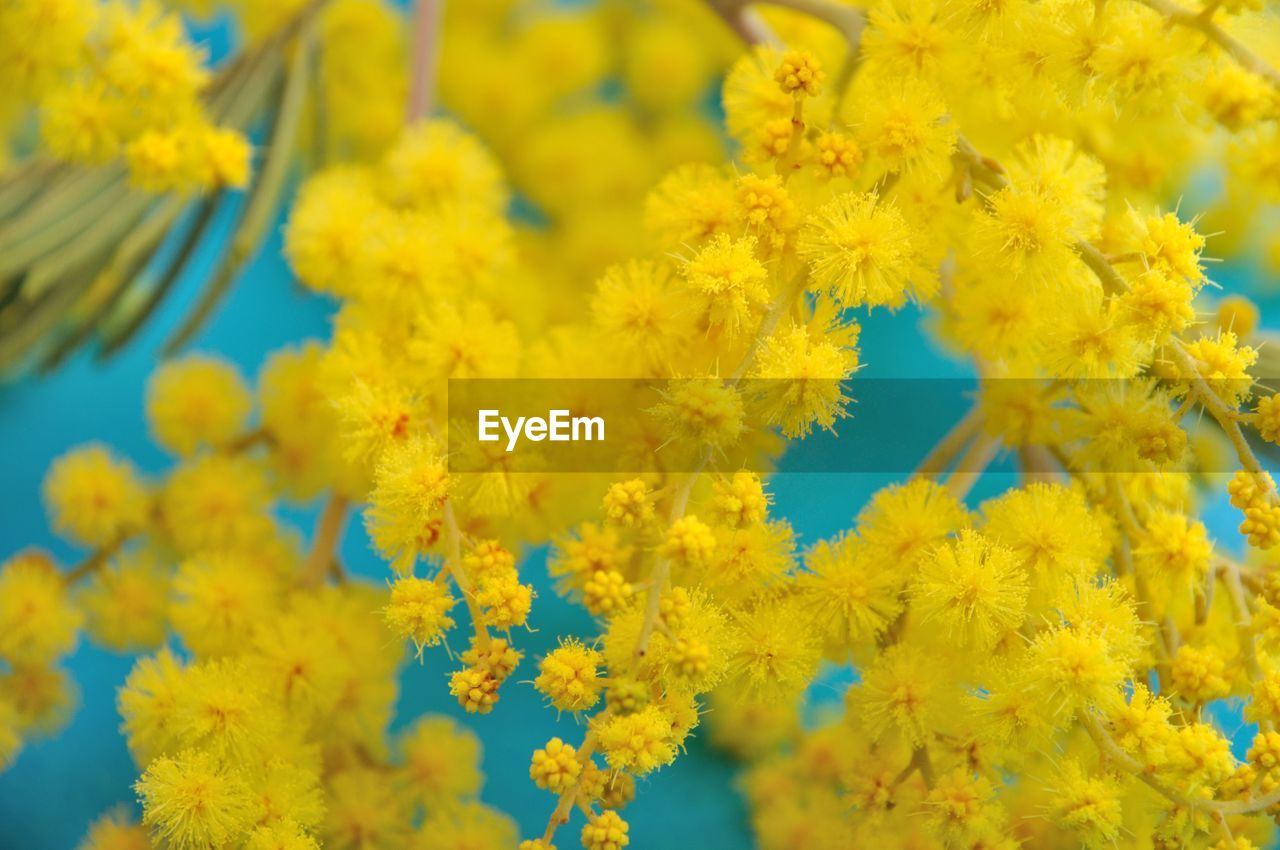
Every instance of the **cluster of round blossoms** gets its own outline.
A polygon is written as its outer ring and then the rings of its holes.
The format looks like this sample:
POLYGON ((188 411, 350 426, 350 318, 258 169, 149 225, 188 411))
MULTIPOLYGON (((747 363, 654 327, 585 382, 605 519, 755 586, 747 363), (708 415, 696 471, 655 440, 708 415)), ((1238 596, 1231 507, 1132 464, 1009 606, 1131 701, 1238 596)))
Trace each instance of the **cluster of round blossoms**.
POLYGON ((331 338, 273 354, 251 391, 227 363, 199 356, 166 362, 153 377, 146 411, 155 440, 180 460, 163 481, 145 481, 101 446, 76 449, 54 463, 44 489, 53 528, 90 554, 66 572, 41 553, 19 553, 0 569, 0 764, 70 708, 70 684, 58 666, 82 630, 109 647, 146 651, 118 697, 144 807, 141 825, 109 817, 85 841, 94 850, 131 831, 175 850, 377 848, 552 850, 576 813, 585 850, 621 850, 648 824, 623 818, 638 783, 675 761, 706 718, 710 741, 744 762, 743 786, 761 848, 1263 847, 1280 807, 1280 498, 1258 447, 1280 443, 1280 395, 1266 385, 1267 335, 1250 301, 1207 294, 1206 254, 1276 253, 1274 235, 1250 241, 1248 222, 1273 220, 1280 200, 1280 22, 1248 0, 1185 8, 1172 0, 1008 2, 717 0, 557 8, 535 17, 517 0, 450 4, 436 47, 445 118, 418 118, 302 183, 285 225, 284 254, 301 284, 337 302, 331 338), (839 536, 803 546, 774 503, 768 475, 789 443, 878 412, 855 406, 861 314, 911 306, 980 379, 972 407, 904 479, 875 493, 839 536), (526 468, 449 416, 450 379, 647 379, 662 390, 621 429, 625 474, 526 468), (432 668, 460 623, 468 638, 440 678, 467 714, 502 713, 501 694, 525 686, 581 721, 578 739, 552 738, 530 755, 528 779, 550 794, 546 822, 520 843, 514 823, 478 802, 477 739, 448 720, 427 717, 394 742, 387 734, 406 648, 432 668), (527 549, 545 544, 554 590, 582 605, 598 626, 526 661, 521 629, 539 617, 527 549), (353 578, 336 552, 353 509, 389 570, 387 589, 353 578), (275 501, 321 501, 320 520, 305 544, 272 513, 275 501), (1212 498, 1239 512, 1240 546, 1214 543, 1199 515, 1212 498), (1169 201, 1207 171, 1225 188, 1199 220, 1169 201), (836 710, 801 711, 825 670, 856 672, 836 710), (981 501, 968 496, 1002 450, 1018 464, 1020 482, 981 501), (697 104, 723 71, 721 104, 733 159, 697 104), (1219 723, 1230 700, 1243 707, 1244 734, 1219 723))

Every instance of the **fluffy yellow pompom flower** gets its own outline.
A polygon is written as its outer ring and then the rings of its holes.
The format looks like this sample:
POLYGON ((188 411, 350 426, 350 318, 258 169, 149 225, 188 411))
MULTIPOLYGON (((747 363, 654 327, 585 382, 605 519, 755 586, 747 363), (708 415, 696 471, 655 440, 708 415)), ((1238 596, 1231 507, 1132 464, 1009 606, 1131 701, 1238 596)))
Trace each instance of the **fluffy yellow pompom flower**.
POLYGON ((475 300, 464 302, 460 308, 448 303, 436 307, 425 316, 409 345, 408 351, 414 361, 421 364, 427 376, 441 378, 485 378, 511 377, 518 372, 520 341, 514 323, 497 317, 485 302, 475 300))
POLYGON ((455 621, 447 615, 457 601, 448 591, 447 586, 441 582, 422 579, 411 576, 404 576, 397 579, 392 586, 390 602, 383 610, 384 621, 396 636, 413 640, 420 658, 424 647, 437 645, 443 638, 445 632, 455 626, 455 621))
POLYGON ((756 257, 756 237, 733 239, 725 234, 719 234, 712 239, 691 259, 684 264, 683 272, 690 286, 703 300, 709 322, 724 329, 730 337, 751 328, 769 299, 767 270, 756 257))
POLYGON ((44 481, 44 501, 54 529, 74 542, 90 547, 105 547, 145 525, 149 502, 146 492, 130 464, 115 459, 105 447, 92 444, 68 452, 54 462, 44 481))
POLYGON ((66 584, 46 555, 37 551, 17 554, 0 567, 0 658, 12 664, 45 664, 69 653, 74 649, 83 615, 69 600, 66 584))
POLYGON ((850 691, 847 698, 852 715, 860 718, 874 739, 895 734, 915 746, 925 741, 940 716, 946 685, 941 668, 920 650, 909 646, 895 646, 886 650, 863 674, 862 682, 850 691))
POLYGON ((684 442, 690 451, 722 450, 737 443, 746 430, 745 413, 741 395, 736 388, 715 378, 695 378, 673 381, 661 392, 663 400, 648 411, 671 429, 670 437, 684 442))
POLYGON ((215 554, 197 556, 184 561, 178 569, 173 584, 174 599, 170 614, 174 628, 191 650, 205 657, 233 654, 245 648, 257 627, 270 621, 277 604, 280 590, 275 579, 254 565, 243 555, 220 552, 215 554))
POLYGON ((1203 378, 1212 390, 1230 405, 1238 406, 1249 397, 1252 391, 1253 379, 1247 371, 1257 362, 1258 352, 1254 347, 1240 344, 1236 334, 1225 330, 1215 337, 1203 336, 1184 345, 1195 365, 1199 376, 1203 378))
POLYGON ((873 154, 890 173, 911 172, 918 169, 929 174, 941 174, 955 145, 956 132, 953 123, 946 121, 947 107, 933 89, 913 79, 899 88, 879 89, 867 97, 862 106, 861 121, 857 127, 859 140, 863 148, 873 154))
POLYGON ((791 94, 800 97, 805 95, 815 96, 820 93, 825 74, 822 70, 818 61, 812 54, 806 51, 791 51, 785 54, 774 72, 774 78, 784 93, 791 94))
POLYGON ((170 578, 151 552, 128 553, 98 572, 77 598, 87 617, 86 629, 93 640, 116 651, 134 651, 154 649, 165 639, 169 624, 170 578))
POLYGON ((769 336, 760 347, 752 374, 751 388, 759 391, 761 414, 769 425, 780 425, 783 435, 790 439, 807 437, 814 426, 833 431, 836 420, 846 416, 848 400, 840 383, 850 377, 858 367, 858 353, 854 347, 859 331, 858 325, 832 325, 824 329, 793 323, 769 336))
POLYGON ((533 685, 559 710, 578 711, 590 708, 598 701, 603 684, 598 674, 598 668, 603 661, 602 655, 596 650, 590 648, 575 640, 571 640, 563 643, 541 661, 539 668, 540 672, 533 685))
POLYGON ((635 713, 609 718, 595 728, 599 744, 610 767, 616 770, 626 770, 638 776, 646 774, 657 768, 671 763, 676 757, 676 748, 671 739, 672 722, 669 716, 659 707, 651 705, 635 713))
POLYGON ((716 521, 725 525, 740 528, 765 522, 773 496, 766 492, 760 476, 752 472, 740 471, 729 477, 717 478, 713 483, 714 494, 713 507, 716 521))
POLYGON ((820 177, 825 180, 855 177, 864 157, 863 153, 854 140, 848 136, 835 132, 827 132, 820 135, 816 142, 815 165, 820 177))
POLYGON ((1194 222, 1188 223, 1180 221, 1176 213, 1170 212, 1142 217, 1134 210, 1130 214, 1136 225, 1139 251, 1148 267, 1168 276, 1184 279, 1196 286, 1205 279, 1200 257, 1206 241, 1204 236, 1196 232, 1194 222))
POLYGON ((534 751, 529 772, 530 777, 538 787, 559 794, 570 789, 576 782, 582 768, 575 749, 557 737, 552 737, 544 747, 534 751))
POLYGON ((1260 436, 1269 443, 1280 444, 1280 393, 1272 395, 1259 398, 1254 411, 1255 422, 1260 436))
POLYGON ((475 597, 476 603, 483 609, 482 620, 486 625, 505 630, 525 624, 531 608, 533 592, 531 587, 520 583, 515 569, 487 576, 479 581, 475 597))
POLYGON ((1204 703, 1227 696, 1230 691, 1230 684, 1226 678, 1225 662, 1220 651, 1211 645, 1199 649, 1187 643, 1178 648, 1170 667, 1173 691, 1194 703, 1204 703))
POLYGON ((190 135, 181 128, 177 130, 146 130, 125 146, 125 158, 129 168, 131 183, 143 191, 158 193, 191 188, 194 178, 191 160, 186 154, 191 141, 190 135))
POLYGON ((660 550, 663 555, 681 564, 690 565, 703 565, 708 562, 715 550, 716 541, 711 529, 696 516, 690 515, 677 519, 668 529, 660 550))
POLYGON ((625 608, 634 596, 634 589, 617 570, 597 570, 583 583, 583 602, 589 613, 598 616, 609 617, 625 608))
POLYGON ((968 512, 949 490, 928 479, 918 479, 905 484, 891 486, 878 492, 858 516, 858 530, 872 557, 881 560, 895 570, 906 564, 914 565, 919 558, 968 522, 968 512))
POLYGON ((122 730, 126 736, 130 751, 139 764, 146 764, 163 753, 174 750, 177 745, 180 703, 187 686, 186 671, 178 660, 166 647, 153 657, 143 658, 136 663, 118 694, 118 707, 123 721, 122 730))
POLYGON ((1007 187, 989 197, 986 214, 975 219, 974 250, 987 262, 999 264, 1019 280, 1025 280, 1030 285, 1040 285, 1055 281, 1072 262, 1071 244, 1073 237, 1069 210, 1055 198, 1007 187))
POLYGON ((737 217, 737 196, 733 182, 719 169, 703 163, 688 163, 677 168, 663 178, 647 195, 645 205, 645 225, 665 248, 673 251, 683 245, 698 245, 715 235, 729 232, 737 217))
POLYGON ((252 398, 243 380, 231 364, 220 359, 198 355, 192 355, 165 363, 154 372, 149 383, 146 411, 152 434, 160 445, 179 455, 190 455, 200 446, 222 447, 241 434, 252 406, 252 398))
POLYGON ((188 751, 173 757, 162 757, 152 763, 135 786, 144 809, 143 823, 151 827, 154 836, 176 850, 215 850, 238 843, 252 824, 249 788, 237 769, 220 767, 208 754, 198 751, 188 751))
POLYGON ((148 850, 151 845, 146 829, 140 824, 133 821, 124 810, 109 812, 98 818, 91 824, 85 837, 76 850, 148 850))
POLYGON ((1064 576, 1084 577, 1092 574, 1107 556, 1110 546, 1106 526, 1086 503, 1082 490, 1054 484, 1034 483, 1027 487, 1013 490, 984 504, 981 508, 987 519, 984 533, 1016 554, 1025 570, 1041 578, 1064 576))
POLYGON ((1214 316, 1214 320, 1220 329, 1233 331, 1242 337, 1249 337, 1257 331, 1261 318, 1261 312, 1257 304, 1249 298, 1242 295, 1229 295, 1219 300, 1214 316))
POLYGON ((175 546, 184 554, 256 543, 269 527, 268 508, 271 493, 264 472, 255 460, 244 456, 204 455, 174 470, 161 495, 160 505, 165 527, 175 546))
POLYGON ((291 494, 305 498, 313 495, 334 477, 339 455, 336 444, 336 417, 333 406, 320 387, 321 349, 317 343, 308 343, 299 347, 282 349, 271 355, 259 374, 257 392, 263 430, 273 443, 274 453, 279 460, 275 466, 281 473, 291 494))
POLYGON ((556 850, 555 845, 550 844, 540 839, 530 839, 521 841, 516 850, 556 850))
POLYGON ((1076 760, 1070 760, 1061 770, 1053 786, 1053 803, 1049 815, 1052 820, 1078 837, 1083 847, 1095 850, 1114 846, 1124 827, 1121 788, 1114 778, 1106 774, 1088 774, 1076 760))
POLYGON ((252 148, 245 136, 235 130, 204 126, 197 135, 201 159, 197 166, 197 183, 203 187, 226 187, 234 189, 243 189, 247 187, 251 173, 252 148))
POLYGON ((462 559, 463 567, 478 581, 488 578, 515 574, 515 555, 495 540, 479 540, 470 547, 462 559))
POLYGON ((242 659, 220 659, 194 665, 187 668, 177 709, 176 731, 181 747, 196 747, 231 765, 244 765, 283 733, 284 718, 279 706, 265 691, 261 677, 242 659))
POLYGON ((855 535, 847 535, 832 541, 819 543, 805 555, 805 565, 809 572, 799 578, 797 586, 803 610, 830 652, 846 650, 855 643, 882 633, 902 610, 901 588, 902 578, 893 571, 884 569, 869 555, 868 548, 855 535))
POLYGON ((629 824, 613 811, 606 810, 598 815, 591 815, 581 834, 581 840, 585 850, 620 850, 630 844, 629 832, 629 824))
POLYGON ((479 850, 498 850, 512 847, 516 844, 517 830, 514 822, 505 815, 492 808, 474 800, 467 800, 454 805, 430 810, 423 821, 418 840, 412 845, 427 850, 449 850, 462 847, 475 848, 479 850))
POLYGON ((409 572, 417 558, 425 553, 438 537, 440 511, 448 495, 450 482, 444 460, 431 438, 415 436, 389 445, 377 465, 365 517, 370 538, 381 555, 391 561, 394 571, 403 574, 409 572))
POLYGON ((937 626, 961 645, 981 650, 990 647, 1022 623, 1028 591, 1027 577, 1013 552, 993 542, 980 533, 963 529, 957 541, 937 547, 923 558, 911 591, 913 610, 920 613, 922 623, 936 622, 937 626))
POLYGON ((875 193, 844 193, 818 209, 801 230, 797 245, 800 255, 809 262, 812 274, 810 289, 828 293, 841 307, 874 306, 900 307, 911 294, 927 295, 933 286, 928 274, 918 261, 911 229, 892 201, 882 201, 875 193))
POLYGON ((1212 554, 1212 546, 1203 523, 1189 520, 1184 514, 1166 511, 1155 511, 1146 518, 1146 536, 1134 550, 1135 566, 1143 571, 1146 576, 1177 587, 1199 587, 1208 568, 1212 554))
POLYGON ((372 190, 372 179, 367 171, 356 168, 339 168, 324 172, 308 180, 300 189, 285 230, 284 252, 294 272, 304 284, 319 291, 346 294, 354 291, 357 283, 354 277, 362 256, 366 223, 373 218, 378 205, 372 190))
POLYGON ((792 698, 812 680, 821 658, 821 647, 812 630, 812 625, 804 616, 798 605, 780 599, 767 601, 751 610, 736 613, 732 620, 733 636, 730 645, 727 668, 729 680, 741 688, 750 699, 761 701, 773 701, 792 698))
POLYGON ((779 176, 763 177, 753 174, 747 174, 738 179, 738 207, 740 220, 758 239, 764 249, 776 255, 787 247, 800 223, 800 215, 797 206, 788 193, 779 176))
POLYGON ((1274 773, 1280 766, 1280 732, 1270 731, 1268 732, 1261 732, 1256 735, 1247 753, 1248 763, 1263 772, 1274 773))
POLYGON ((498 689, 501 684, 501 680, 494 671, 483 666, 471 666, 452 673, 449 682, 450 692, 467 713, 488 714, 499 699, 498 689))
POLYGON ((610 527, 602 528, 592 523, 585 523, 580 526, 577 538, 571 537, 559 541, 549 565, 551 575, 562 579, 564 586, 578 588, 599 570, 620 572, 626 569, 634 547, 623 542, 617 529, 610 527))
POLYGON ((499 214, 505 206, 507 195, 501 169, 493 157, 475 137, 463 131, 455 122, 447 120, 430 120, 416 123, 406 129, 386 156, 383 165, 384 188, 390 200, 397 205, 428 209, 442 206, 473 205, 499 214))
POLYGON ((319 850, 320 846, 315 838, 303 831, 302 827, 290 820, 286 819, 273 824, 258 826, 249 835, 244 845, 245 850, 319 850))
POLYGON ((655 515, 653 494, 643 479, 631 479, 611 484, 604 497, 603 506, 606 518, 609 522, 624 528, 640 527, 653 520, 655 515))
POLYGON ((1031 674, 1034 682, 1052 697, 1051 706, 1069 714, 1080 708, 1106 704, 1116 698, 1126 673, 1125 665, 1113 655, 1106 636, 1090 629, 1063 626, 1042 631, 1030 647, 1031 674))
POLYGON ((1243 512, 1246 517, 1239 527, 1240 532, 1248 537, 1250 545, 1266 550, 1280 544, 1280 506, 1274 504, 1276 485, 1269 473, 1252 474, 1239 469, 1228 484, 1227 488, 1231 504, 1243 512))
POLYGON ((476 735, 450 718, 431 715, 420 717, 401 740, 400 747, 404 757, 404 770, 409 788, 416 798, 429 806, 445 805, 476 795, 481 788, 483 777, 479 769, 481 746, 476 735))
POLYGON ((1117 742, 1125 751, 1136 755, 1152 764, 1166 761, 1169 741, 1175 730, 1168 722, 1173 709, 1168 699, 1155 694, 1144 684, 1135 683, 1130 700, 1114 708, 1110 716, 1113 734, 1117 742))
POLYGON ((632 261, 610 267, 598 280, 591 304, 593 322, 612 344, 620 347, 629 365, 647 375, 668 373, 680 351, 686 344, 694 319, 688 303, 689 297, 682 290, 669 265, 646 261, 632 261))
POLYGON ((941 838, 946 846, 956 846, 980 836, 993 826, 999 826, 999 809, 990 805, 994 790, 990 782, 966 768, 958 768, 938 778, 925 799, 924 814, 929 829, 941 838))

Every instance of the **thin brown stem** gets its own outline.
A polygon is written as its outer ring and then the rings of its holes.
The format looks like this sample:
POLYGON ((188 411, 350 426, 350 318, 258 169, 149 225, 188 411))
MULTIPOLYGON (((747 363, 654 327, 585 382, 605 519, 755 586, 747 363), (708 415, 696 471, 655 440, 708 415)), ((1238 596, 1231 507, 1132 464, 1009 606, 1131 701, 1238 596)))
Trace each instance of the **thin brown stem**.
POLYGON ((323 583, 332 562, 348 517, 349 504, 346 498, 335 493, 327 501, 317 522, 311 548, 301 576, 301 583, 306 586, 317 586, 323 583))
POLYGON ((63 576, 64 582, 68 587, 94 574, 105 565, 112 555, 120 549, 122 542, 118 541, 99 548, 94 551, 63 576))
POLYGON ((957 499, 963 500, 970 492, 997 454, 1000 444, 999 438, 987 435, 979 435, 961 457, 952 473, 946 481, 946 486, 957 499))
POLYGON ((921 462, 913 473, 913 477, 936 477, 946 470, 982 427, 983 417, 979 408, 976 404, 959 420, 952 427, 921 462))
POLYGON ((412 13, 413 37, 407 117, 410 122, 424 118, 432 112, 434 102, 438 70, 438 55, 445 0, 415 0, 412 13))
POLYGON ((475 599, 475 588, 463 565, 461 549, 461 531, 451 502, 446 501, 443 512, 446 552, 444 569, 454 581, 463 597, 473 623, 477 648, 483 652, 488 649, 491 639, 483 619, 483 615, 475 599))

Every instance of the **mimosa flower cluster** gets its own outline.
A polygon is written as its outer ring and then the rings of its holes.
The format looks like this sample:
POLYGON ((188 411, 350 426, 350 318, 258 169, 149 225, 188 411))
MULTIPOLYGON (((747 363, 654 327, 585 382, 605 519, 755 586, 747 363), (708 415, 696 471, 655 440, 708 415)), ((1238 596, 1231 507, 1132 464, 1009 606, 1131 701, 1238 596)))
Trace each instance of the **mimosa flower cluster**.
MULTIPOLYGON (((0 63, 10 72, 0 100, 0 130, 26 132, 25 122, 37 117, 40 151, 63 163, 91 166, 123 165, 132 186, 153 193, 244 189, 250 182, 253 152, 243 128, 254 116, 244 108, 244 78, 214 79, 205 52, 186 35, 179 11, 189 11, 203 18, 214 12, 214 3, 107 0, 13 0, 0 9, 0 63)), ((317 89, 321 100, 310 108, 324 113, 325 121, 312 120, 313 147, 362 156, 381 151, 399 128, 406 83, 403 37, 393 8, 379 0, 236 2, 227 4, 254 43, 271 40, 314 9, 322 16, 317 37, 323 66, 317 89)))
POLYGON ((300 186, 285 228, 284 254, 300 282, 338 303, 332 337, 273 354, 252 390, 226 362, 196 355, 163 364, 149 386, 147 422, 178 466, 153 483, 101 446, 79 447, 54 463, 44 490, 53 529, 90 554, 63 573, 41 552, 18 553, 0 570, 0 757, 67 716, 72 686, 58 666, 83 631, 100 644, 143 653, 118 702, 138 770, 142 824, 108 815, 85 841, 94 850, 127 833, 172 848, 489 848, 619 850, 632 842, 627 806, 699 733, 738 758, 761 848, 1266 847, 1280 809, 1280 495, 1256 448, 1280 442, 1280 399, 1266 383, 1263 319, 1247 299, 1213 293, 1209 260, 1269 246, 1248 233, 1280 204, 1280 21, 1257 3, 1130 0, 985 3, 689 0, 538 11, 512 0, 451 4, 439 43, 440 92, 453 117, 412 119, 382 148, 319 171, 300 186), (862 416, 844 382, 861 367, 859 315, 927 311, 937 336, 984 379, 973 406, 908 477, 875 493, 842 534, 803 546, 774 502, 768 477, 726 462, 742 456, 767 469, 791 442, 862 416), (500 446, 449 469, 448 378, 643 378, 665 382, 664 398, 627 431, 628 476, 515 470, 500 446), (552 738, 529 754, 528 780, 548 792, 546 828, 521 840, 511 820, 479 803, 478 741, 448 720, 426 716, 401 740, 386 734, 408 648, 469 715, 500 714, 511 688, 534 687, 551 710, 580 718, 579 738, 552 738), (599 626, 531 659, 521 639, 539 611, 524 550, 547 542, 554 590, 583 605, 599 626), (353 510, 389 569, 386 591, 350 578, 334 548, 353 510), (833 666, 857 672, 838 711, 801 723, 807 692, 833 666), (984 502, 966 497, 1001 450, 1017 458, 1021 482, 984 502), (1217 497, 1239 512, 1240 551, 1211 540, 1199 508, 1217 497), (324 504, 307 544, 272 516, 277 500, 324 504), (1258 729, 1242 759, 1213 717, 1227 699, 1258 729), (1176 200, 1208 173, 1227 187, 1200 220, 1176 200), (724 142, 698 104, 721 74, 724 142))
POLYGON ((25 0, 7 4, 0 12, 0 63, 11 72, 3 97, 5 114, 20 114, 21 108, 35 104, 41 115, 41 143, 47 151, 62 160, 97 166, 123 157, 134 183, 153 192, 187 185, 208 188, 220 186, 242 187, 247 183, 250 154, 249 142, 238 132, 216 127, 200 101, 210 79, 200 50, 187 40, 179 17, 153 0, 137 4, 88 0, 25 0))

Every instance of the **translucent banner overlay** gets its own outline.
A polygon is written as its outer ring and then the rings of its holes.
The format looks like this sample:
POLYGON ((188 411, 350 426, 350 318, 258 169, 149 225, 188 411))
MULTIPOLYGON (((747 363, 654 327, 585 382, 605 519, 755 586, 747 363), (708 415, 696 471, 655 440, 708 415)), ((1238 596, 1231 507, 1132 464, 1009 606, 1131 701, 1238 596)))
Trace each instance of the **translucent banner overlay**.
MULTIPOLYGON (((977 406, 984 418, 1000 426, 978 425, 974 435, 998 437, 1008 451, 1023 443, 1057 445, 1066 458, 1078 457, 1089 471, 1142 472, 1193 466, 1205 472, 1233 472, 1239 463, 1230 451, 1199 453, 1172 426, 1183 393, 1173 384, 1148 379, 1061 381, 1026 379, 936 379, 856 378, 842 382, 746 379, 735 384, 727 380, 503 379, 449 381, 448 461, 451 472, 562 472, 630 474, 653 471, 678 472, 699 469, 708 455, 716 468, 760 471, 905 474, 917 469, 939 442, 977 406), (800 429, 804 411, 827 410, 840 398, 847 400, 829 429, 814 423, 806 437, 787 440, 783 431, 800 429)), ((1217 427, 1195 407, 1182 417, 1182 430, 1217 427)), ((1250 435, 1266 466, 1275 466, 1274 448, 1250 435)))

